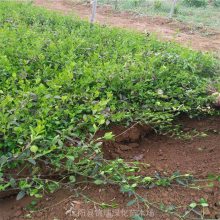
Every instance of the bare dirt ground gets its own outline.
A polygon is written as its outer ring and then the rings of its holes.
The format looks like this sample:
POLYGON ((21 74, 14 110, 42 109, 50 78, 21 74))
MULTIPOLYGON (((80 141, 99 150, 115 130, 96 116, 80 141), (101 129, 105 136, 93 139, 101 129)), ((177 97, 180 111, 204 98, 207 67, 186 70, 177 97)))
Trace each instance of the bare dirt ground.
MULTIPOLYGON (((160 38, 167 40, 173 40, 180 43, 198 50, 207 51, 213 51, 219 54, 220 52, 220 32, 216 30, 201 28, 199 29, 180 22, 159 17, 154 18, 145 16, 141 17, 134 14, 129 13, 125 12, 121 13, 112 11, 109 7, 99 7, 97 11, 96 22, 104 25, 108 25, 116 27, 125 28, 134 30, 142 32, 147 32, 155 34, 160 38)), ((60 11, 68 14, 73 13, 77 15, 81 18, 88 20, 91 14, 91 6, 89 5, 74 4, 64 0, 35 0, 36 5, 45 7, 49 9, 60 11)))
MULTIPOLYGON (((108 142, 103 147, 105 158, 110 159, 117 157, 123 158, 127 161, 139 161, 149 164, 140 174, 154 176, 157 171, 162 175, 170 175, 177 171, 183 174, 188 173, 194 175, 196 179, 204 180, 210 174, 220 175, 220 117, 199 120, 180 119, 180 122, 186 131, 194 129, 205 132, 209 136, 205 137, 197 137, 190 140, 182 140, 156 134, 153 131, 149 132, 144 126, 140 131, 139 127, 134 127, 130 130, 120 139, 116 139, 116 143, 108 142)), ((134 212, 138 210, 143 210, 145 214, 145 219, 163 220, 167 220, 171 219, 176 220, 177 218, 161 212, 153 208, 146 209, 135 206, 130 207, 126 207, 127 202, 131 200, 128 196, 118 192, 119 188, 112 186, 96 186, 89 184, 83 184, 78 190, 96 202, 89 202, 82 195, 78 197, 74 194, 75 187, 70 190, 64 189, 50 195, 46 195, 43 199, 38 201, 37 208, 41 210, 30 214, 26 209, 32 198, 26 198, 20 201, 16 201, 14 196, 5 198, 0 202, 0 220, 23 219, 28 217, 35 220, 67 220, 80 219, 87 220, 104 219, 121 220, 130 219, 134 212), (104 202, 110 204, 114 203, 118 204, 117 208, 101 209, 98 204, 104 202)), ((183 211, 193 201, 197 202, 202 198, 208 199, 209 207, 205 209, 206 219, 220 219, 220 183, 215 181, 213 186, 208 187, 207 182, 201 182, 200 184, 205 188, 198 189, 194 189, 176 184, 166 187, 155 187, 151 189, 139 189, 138 193, 152 202, 179 207, 177 211, 183 211)), ((112 127, 111 129, 116 135, 125 129, 122 127, 112 127)))
MULTIPOLYGON (((117 157, 123 158, 127 161, 139 161, 150 165, 141 171, 143 175, 155 176, 156 171, 162 175, 170 175, 177 171, 192 174, 198 179, 205 179, 210 174, 220 175, 220 118, 214 117, 200 120, 180 119, 180 123, 184 126, 185 131, 196 129, 207 133, 208 137, 197 137, 190 140, 182 140, 156 134, 152 131, 151 133, 147 127, 140 128, 135 127, 127 132, 123 139, 119 140, 115 143, 107 142, 103 147, 105 159, 113 159, 117 157)), ((135 205, 131 207, 126 207, 127 202, 131 200, 128 196, 120 193, 118 188, 114 186, 96 186, 89 184, 84 184, 77 189, 96 202, 88 202, 88 198, 81 196, 77 197, 74 192, 75 188, 71 189, 63 189, 51 195, 47 195, 42 199, 37 202, 36 208, 40 210, 33 213, 27 210, 33 198, 26 197, 20 201, 16 201, 14 196, 3 198, 0 202, 0 220, 16 220, 23 219, 46 220, 73 220, 77 219, 88 220, 106 219, 119 220, 129 219, 139 210, 143 210, 146 219, 159 220, 175 220, 179 218, 163 213, 154 208, 138 207, 135 205), (114 203, 118 204, 117 208, 100 209, 99 204, 103 202, 110 204, 114 203)), ((186 44, 190 44, 193 48, 206 51, 207 50, 217 52, 220 48, 220 34, 215 32, 208 37, 204 37, 201 30, 194 32, 186 25, 161 19, 154 19, 146 17, 139 18, 127 13, 119 14, 112 13, 109 9, 102 10, 98 9, 97 21, 102 24, 108 24, 119 27, 137 30, 157 33, 161 37, 168 40, 174 40, 186 44), (177 33, 177 29, 181 30, 177 33)), ((209 207, 203 210, 205 215, 205 219, 220 219, 220 189, 219 182, 214 182, 213 187, 207 187, 207 182, 203 182, 204 188, 198 189, 194 189, 177 185, 172 185, 169 187, 155 187, 151 189, 139 189, 138 193, 153 203, 161 203, 172 206, 178 206, 177 211, 183 211, 193 201, 197 202, 202 198, 206 199, 209 203, 209 207)), ((90 9, 88 6, 76 5, 69 5, 60 0, 50 2, 42 0, 35 0, 36 4, 51 9, 69 13, 73 12, 84 18, 88 18, 90 14, 90 9)), ((112 127, 111 130, 117 135, 123 132, 125 128, 121 127, 112 127)), ((198 219, 197 215, 193 216, 198 219)))

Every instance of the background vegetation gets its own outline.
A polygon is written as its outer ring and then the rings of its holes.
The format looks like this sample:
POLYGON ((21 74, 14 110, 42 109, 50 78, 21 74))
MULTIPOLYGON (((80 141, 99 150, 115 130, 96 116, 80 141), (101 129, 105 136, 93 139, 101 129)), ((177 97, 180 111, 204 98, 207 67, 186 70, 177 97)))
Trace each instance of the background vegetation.
MULTIPOLYGON (((220 30, 220 0, 214 0, 210 1, 206 0, 178 0, 176 6, 174 13, 174 18, 181 21, 200 27, 206 27, 206 26, 220 30)), ((114 9, 122 11, 129 11, 137 13, 139 15, 160 16, 168 18, 173 2, 173 0, 100 0, 97 2, 101 5, 105 4, 112 5, 114 9)), ((74 2, 77 0, 66 0, 74 2)), ((81 2, 85 2, 85 0, 80 0, 81 2)))

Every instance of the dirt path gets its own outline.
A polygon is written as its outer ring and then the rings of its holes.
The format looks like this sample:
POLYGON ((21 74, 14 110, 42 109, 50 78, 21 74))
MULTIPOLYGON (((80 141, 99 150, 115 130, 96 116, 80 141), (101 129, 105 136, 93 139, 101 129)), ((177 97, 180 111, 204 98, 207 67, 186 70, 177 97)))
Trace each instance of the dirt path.
MULTIPOLYGON (((220 52, 220 33, 215 30, 200 29, 196 29, 185 24, 175 21, 171 21, 164 18, 140 17, 134 15, 125 12, 121 13, 115 13, 110 9, 106 7, 99 7, 97 11, 96 21, 101 24, 106 25, 104 24, 122 28, 126 28, 143 32, 155 33, 159 37, 166 40, 173 40, 180 43, 199 50, 206 51, 215 51, 219 56, 220 52)), ((63 0, 35 0, 36 5, 45 7, 50 9, 55 10, 61 11, 66 13, 70 13, 74 12, 76 14, 80 17, 88 20, 91 14, 91 6, 87 5, 73 4, 68 3, 63 0)))

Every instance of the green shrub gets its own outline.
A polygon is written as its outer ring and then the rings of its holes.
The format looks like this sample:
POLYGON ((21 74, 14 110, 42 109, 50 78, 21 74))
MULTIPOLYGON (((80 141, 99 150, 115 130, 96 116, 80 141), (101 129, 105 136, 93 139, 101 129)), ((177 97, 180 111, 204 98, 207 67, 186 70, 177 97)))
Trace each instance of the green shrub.
POLYGON ((206 0, 183 0, 184 4, 190 7, 206 7, 208 5, 208 1, 206 0))
POLYGON ((59 185, 57 181, 48 178, 55 175, 59 179, 73 183, 78 175, 98 180, 122 183, 121 174, 132 169, 121 160, 106 163, 103 159, 100 143, 92 140, 98 129, 106 128, 110 123, 127 124, 136 121, 150 124, 160 131, 172 128, 173 121, 181 114, 186 114, 190 116, 202 115, 212 111, 206 89, 210 78, 214 77, 216 69, 215 62, 211 55, 193 51, 182 47, 174 43, 162 42, 145 35, 112 28, 97 26, 91 27, 89 23, 36 8, 30 5, 1 2, 0 7, 0 151, 0 190, 4 190, 9 187, 20 188, 19 198, 26 192, 39 198, 41 191, 54 191, 59 185), (11 170, 23 169, 26 171, 15 179, 11 170), (50 176, 46 179, 41 176, 46 173, 50 176))

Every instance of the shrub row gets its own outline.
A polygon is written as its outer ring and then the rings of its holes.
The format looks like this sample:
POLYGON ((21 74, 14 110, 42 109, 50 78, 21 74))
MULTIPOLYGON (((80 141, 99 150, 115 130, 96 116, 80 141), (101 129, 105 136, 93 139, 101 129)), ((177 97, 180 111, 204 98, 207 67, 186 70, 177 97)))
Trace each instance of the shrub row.
MULTIPOLYGON (((28 4, 22 4, 1 2, 0 7, 0 166, 0 190, 4 190, 8 187, 16 187, 33 195, 38 195, 44 186, 46 180, 41 178, 41 174, 45 172, 45 167, 52 173, 60 174, 64 172, 71 173, 79 173, 85 176, 95 176, 100 175, 100 170, 104 169, 100 159, 91 160, 91 155, 101 154, 100 145, 95 142, 91 146, 91 138, 98 129, 106 127, 111 123, 129 123, 135 121, 140 121, 150 124, 159 130, 169 128, 175 118, 180 114, 186 114, 192 116, 209 113, 212 109, 210 99, 207 95, 207 86, 210 80, 215 77, 216 69, 215 61, 211 55, 193 51, 182 47, 174 43, 162 42, 150 36, 122 30, 98 26, 91 27, 88 23, 74 18, 66 17, 34 7, 28 4), (8 170, 21 168, 20 167, 28 168, 29 176, 17 181, 8 170), (67 142, 71 143, 71 147, 67 147, 67 142)), ((49 190, 57 185, 52 181, 49 190)), ((71 176, 71 181, 76 180, 71 176)))

